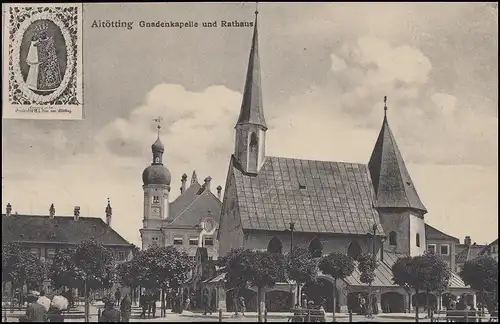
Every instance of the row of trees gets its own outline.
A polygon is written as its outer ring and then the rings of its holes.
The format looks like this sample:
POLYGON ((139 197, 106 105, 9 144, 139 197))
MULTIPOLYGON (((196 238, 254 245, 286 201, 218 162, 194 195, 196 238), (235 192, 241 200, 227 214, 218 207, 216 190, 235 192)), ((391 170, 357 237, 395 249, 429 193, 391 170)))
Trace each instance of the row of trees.
MULTIPOLYGON (((315 281, 319 270, 325 275, 329 275, 333 278, 335 290, 337 280, 346 278, 352 274, 356 266, 354 260, 346 254, 340 253, 334 253, 318 258, 313 258, 307 248, 299 246, 294 248, 291 254, 285 256, 268 252, 234 249, 226 256, 219 260, 221 266, 226 266, 226 289, 236 291, 235 295, 239 295, 241 289, 253 286, 257 288, 259 321, 262 320, 264 289, 272 287, 278 282, 292 280, 297 283, 297 300, 299 296, 300 286, 315 281)), ((392 267, 393 282, 402 287, 410 294, 426 293, 426 306, 430 313, 429 300, 429 294, 434 293, 441 295, 448 289, 452 274, 448 266, 439 256, 427 253, 420 256, 399 258, 392 267)), ((498 282, 498 262, 488 257, 479 257, 466 263, 463 270, 460 274, 466 285, 479 292, 484 300, 486 295, 496 294, 498 282)), ((378 263, 372 254, 362 254, 357 261, 357 266, 360 273, 360 281, 371 286, 375 278, 375 273, 378 263)), ((333 291, 333 309, 336 309, 335 291, 333 291)), ((372 299, 370 295, 368 305, 370 314, 372 299)), ((416 317, 418 321, 418 305, 416 305, 416 317)), ((335 320, 335 311, 333 315, 335 320)))
POLYGON ((12 292, 18 287, 21 291, 25 285, 30 290, 40 290, 44 281, 49 279, 54 289, 77 289, 84 291, 86 316, 88 316, 89 303, 88 298, 92 292, 102 289, 110 289, 116 281, 125 286, 130 287, 134 292, 138 286, 150 289, 161 289, 162 295, 162 316, 165 312, 165 289, 180 287, 187 279, 193 263, 186 253, 182 253, 173 247, 153 247, 144 251, 134 250, 134 255, 131 261, 116 265, 112 251, 93 239, 83 242, 77 246, 58 250, 51 262, 43 262, 36 256, 16 243, 7 243, 2 246, 2 285, 10 281, 12 292))

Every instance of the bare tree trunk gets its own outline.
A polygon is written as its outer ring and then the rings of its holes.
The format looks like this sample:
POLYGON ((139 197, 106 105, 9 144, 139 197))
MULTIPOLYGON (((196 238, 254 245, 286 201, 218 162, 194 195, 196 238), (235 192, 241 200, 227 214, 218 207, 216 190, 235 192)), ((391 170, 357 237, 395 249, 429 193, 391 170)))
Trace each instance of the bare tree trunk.
POLYGON ((89 302, 88 297, 89 293, 87 285, 87 281, 85 278, 84 283, 84 311, 85 321, 88 322, 89 322, 89 302))
POLYGON ((430 305, 429 297, 429 293, 427 290, 426 295, 426 304, 427 312, 427 316, 430 317, 431 309, 430 311, 430 307, 429 303, 430 305))
POLYGON ((165 307, 165 292, 163 288, 161 290, 161 316, 164 317, 165 317, 166 312, 165 307))
POLYGON ((416 289, 415 298, 415 321, 418 322, 419 322, 419 304, 418 295, 419 291, 417 290, 416 289))
POLYGON ((336 322, 336 290, 337 289, 336 286, 337 279, 335 278, 334 277, 333 290, 333 315, 333 322, 336 322))
POLYGON ((261 296, 262 290, 259 286, 258 288, 257 296, 258 312, 258 322, 262 322, 262 304, 261 306, 262 300, 261 296))

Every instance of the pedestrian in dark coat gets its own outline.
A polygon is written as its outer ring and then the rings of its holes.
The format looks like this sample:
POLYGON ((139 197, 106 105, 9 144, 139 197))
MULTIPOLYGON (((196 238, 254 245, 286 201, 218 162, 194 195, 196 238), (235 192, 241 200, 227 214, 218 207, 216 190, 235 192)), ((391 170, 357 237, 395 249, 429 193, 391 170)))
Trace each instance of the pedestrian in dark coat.
POLYGON ((129 322, 129 321, 131 314, 131 308, 132 304, 128 294, 126 294, 124 298, 122 300, 120 304, 120 313, 122 321, 123 322, 129 322))
POLYGON ((114 307, 116 302, 112 299, 110 298, 105 301, 105 308, 101 315, 99 319, 99 322, 119 322, 120 320, 120 313, 114 307))
POLYGON ((114 296, 115 296, 115 300, 117 307, 120 303, 121 297, 121 293, 118 287, 117 286, 114 296))
POLYGON ((147 295, 143 292, 140 297, 140 305, 142 309, 142 313, 140 314, 140 318, 145 318, 147 309, 148 307, 147 295))
POLYGON ((210 310, 209 303, 208 294, 205 293, 203 296, 203 301, 204 311, 203 315, 207 315, 207 312, 211 314, 209 315, 212 315, 212 311, 210 310))
POLYGON ((36 302, 38 298, 34 295, 30 293, 27 297, 28 306, 27 307, 25 316, 20 319, 20 322, 45 322, 46 318, 46 311, 44 307, 36 302))

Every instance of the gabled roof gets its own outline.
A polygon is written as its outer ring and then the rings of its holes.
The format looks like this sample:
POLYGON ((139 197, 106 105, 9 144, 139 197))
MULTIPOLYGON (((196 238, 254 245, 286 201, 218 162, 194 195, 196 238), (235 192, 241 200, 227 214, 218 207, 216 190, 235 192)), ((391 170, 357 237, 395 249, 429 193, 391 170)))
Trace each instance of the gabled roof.
POLYGON ((104 245, 117 245, 130 246, 132 245, 119 234, 105 223, 101 218, 93 217, 80 217, 76 222, 73 216, 56 216, 51 220, 49 216, 29 215, 25 215, 18 214, 8 216, 2 215, 2 239, 7 242, 41 242, 63 244, 78 244, 91 238, 104 245))
POLYGON ((427 213, 426 209, 422 203, 415 188, 390 128, 386 116, 384 116, 383 124, 368 164, 374 189, 375 190, 377 207, 409 208, 421 211, 427 213))
POLYGON ((492 242, 484 247, 481 251, 480 254, 483 254, 487 252, 491 247, 492 246, 496 244, 497 246, 498 244, 498 238, 492 242))
POLYGON ((474 245, 467 246, 467 245, 456 254, 455 258, 457 263, 463 263, 470 260, 475 259, 486 246, 485 245, 481 245, 473 244, 474 245))
POLYGON ((451 236, 440 231, 430 225, 426 223, 425 226, 425 230, 426 240, 436 240, 449 241, 453 241, 457 243, 461 242, 458 238, 451 236))
POLYGON ((209 190, 197 183, 193 183, 189 188, 170 204, 170 213, 167 222, 169 227, 194 227, 200 224, 201 219, 208 216, 212 217, 218 224, 219 222, 221 207, 221 201, 209 190))
POLYGON ((263 109, 262 92, 261 81, 260 62, 258 48, 258 39, 257 16, 256 14, 253 34, 252 45, 250 52, 248 67, 240 114, 236 125, 247 124, 251 124, 260 125, 267 129, 267 126, 265 121, 263 109))
POLYGON ((349 234, 359 234, 364 235, 371 231, 372 224, 380 224, 378 214, 373 207, 373 193, 367 165, 339 162, 329 162, 277 157, 267 157, 257 176, 247 175, 241 172, 237 166, 236 158, 232 156, 233 161, 232 168, 235 178, 241 220, 243 229, 282 231, 288 228, 291 221, 295 222, 295 230, 301 232, 349 234))

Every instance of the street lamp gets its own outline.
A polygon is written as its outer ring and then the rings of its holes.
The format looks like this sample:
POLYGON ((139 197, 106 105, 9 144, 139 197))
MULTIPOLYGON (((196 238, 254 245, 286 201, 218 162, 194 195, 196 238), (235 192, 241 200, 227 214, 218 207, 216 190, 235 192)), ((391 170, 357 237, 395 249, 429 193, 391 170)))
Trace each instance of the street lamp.
MULTIPOLYGON (((372 232, 367 233, 367 236, 371 238, 372 240, 372 252, 373 264, 376 264, 376 250, 375 239, 378 225, 373 223, 372 228, 372 232)), ((370 282, 368 288, 368 312, 367 317, 372 319, 373 315, 373 309, 372 286, 372 282, 370 282)))

